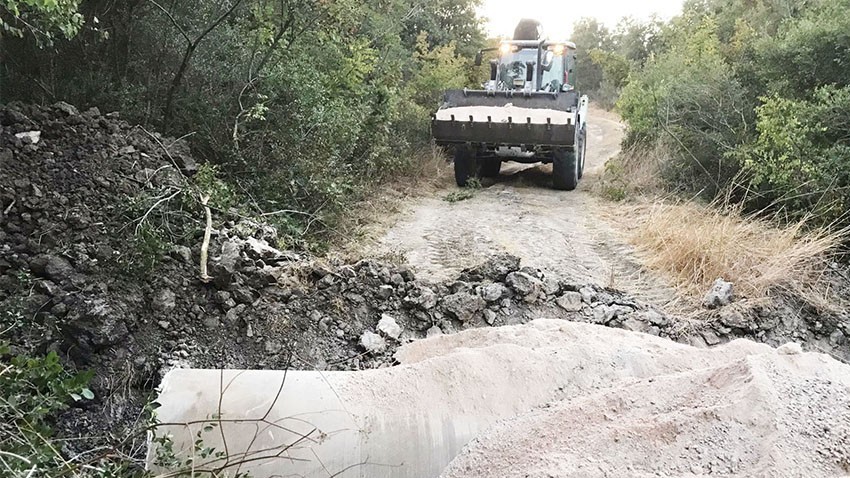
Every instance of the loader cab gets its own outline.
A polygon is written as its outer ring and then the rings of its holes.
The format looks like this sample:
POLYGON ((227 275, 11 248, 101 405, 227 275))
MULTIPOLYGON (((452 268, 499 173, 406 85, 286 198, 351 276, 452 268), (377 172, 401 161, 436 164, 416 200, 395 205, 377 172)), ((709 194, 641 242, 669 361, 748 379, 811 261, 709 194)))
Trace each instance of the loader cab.
POLYGON ((499 58, 493 62, 491 77, 497 90, 545 91, 553 92, 562 91, 568 91, 574 87, 575 44, 568 42, 532 41, 504 41, 499 48, 499 58))
POLYGON ((530 48, 524 48, 503 42, 499 49, 498 72, 497 80, 499 84, 499 89, 514 89, 518 90, 533 89, 534 82, 536 81, 535 68, 537 61, 537 50, 530 48))

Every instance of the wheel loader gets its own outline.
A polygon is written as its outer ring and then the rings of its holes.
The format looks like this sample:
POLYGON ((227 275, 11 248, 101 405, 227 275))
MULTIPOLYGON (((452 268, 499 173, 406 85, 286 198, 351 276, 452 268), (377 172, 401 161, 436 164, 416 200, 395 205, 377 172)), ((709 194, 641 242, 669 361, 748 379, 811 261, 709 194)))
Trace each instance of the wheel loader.
POLYGON ((553 186, 560 190, 575 190, 584 169, 588 99, 575 89, 575 44, 568 41, 553 41, 543 37, 539 22, 524 19, 517 27, 513 39, 502 41, 498 47, 479 51, 475 63, 480 66, 485 52, 496 51, 498 56, 489 62, 490 78, 481 89, 447 90, 444 95, 444 102, 432 117, 431 132, 436 144, 447 147, 454 152, 455 179, 458 186, 465 186, 471 178, 498 176, 503 161, 530 163, 551 163, 553 167, 553 186))

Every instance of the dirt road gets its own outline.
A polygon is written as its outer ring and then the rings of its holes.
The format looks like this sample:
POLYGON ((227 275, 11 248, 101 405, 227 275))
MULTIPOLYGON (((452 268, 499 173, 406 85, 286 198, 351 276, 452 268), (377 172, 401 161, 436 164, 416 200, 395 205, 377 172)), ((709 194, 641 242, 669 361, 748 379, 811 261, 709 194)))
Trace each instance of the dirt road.
POLYGON ((379 238, 373 252, 402 254, 421 276, 435 279, 447 279, 495 254, 506 252, 519 256, 526 265, 550 271, 570 280, 617 287, 646 299, 667 301, 669 295, 657 279, 646 276, 633 258, 633 254, 616 223, 603 219, 605 209, 614 207, 589 192, 602 174, 606 161, 619 152, 624 128, 615 114, 592 108, 588 129, 589 134, 585 174, 577 190, 570 192, 551 190, 551 166, 530 166, 517 163, 504 163, 499 179, 488 182, 470 199, 454 203, 443 199, 453 188, 438 191, 409 205, 394 224, 379 238))

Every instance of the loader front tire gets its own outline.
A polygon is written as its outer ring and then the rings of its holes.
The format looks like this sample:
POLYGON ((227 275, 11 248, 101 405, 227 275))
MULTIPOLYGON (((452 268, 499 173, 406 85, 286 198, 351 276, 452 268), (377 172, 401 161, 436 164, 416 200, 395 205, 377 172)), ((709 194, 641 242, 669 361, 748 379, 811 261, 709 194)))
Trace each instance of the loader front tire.
POLYGON ((456 182, 459 187, 465 187, 469 179, 477 177, 478 173, 478 162, 474 152, 470 151, 470 148, 459 146, 455 149, 454 164, 454 170, 456 182))
POLYGON ((579 176, 579 164, 576 152, 565 149, 556 149, 553 153, 553 184, 555 189, 571 191, 577 187, 579 176))
POLYGON ((578 179, 582 179, 585 166, 586 159, 587 139, 586 131, 586 127, 582 127, 581 132, 579 138, 577 149, 580 155, 579 160, 578 179))

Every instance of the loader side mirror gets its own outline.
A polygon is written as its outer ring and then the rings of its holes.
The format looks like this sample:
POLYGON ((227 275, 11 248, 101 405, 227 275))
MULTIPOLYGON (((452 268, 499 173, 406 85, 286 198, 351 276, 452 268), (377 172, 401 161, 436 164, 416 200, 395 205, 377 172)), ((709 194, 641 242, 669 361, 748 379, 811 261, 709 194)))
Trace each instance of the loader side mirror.
POLYGON ((499 61, 496 59, 494 59, 490 61, 490 80, 494 82, 497 78, 499 61))
POLYGON ((479 50, 476 55, 474 61, 475 66, 479 66, 482 64, 483 58, 483 52, 480 50, 479 50))

